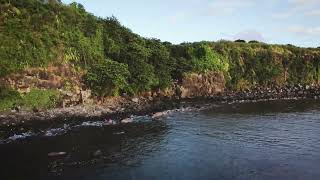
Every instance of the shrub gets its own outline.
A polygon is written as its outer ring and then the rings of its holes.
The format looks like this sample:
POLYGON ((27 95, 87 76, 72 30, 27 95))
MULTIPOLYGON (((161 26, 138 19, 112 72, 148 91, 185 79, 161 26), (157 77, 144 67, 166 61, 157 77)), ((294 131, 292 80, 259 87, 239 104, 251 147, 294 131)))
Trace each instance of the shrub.
POLYGON ((125 64, 110 60, 105 60, 98 64, 93 65, 85 76, 85 80, 86 84, 90 87, 97 96, 115 95, 119 95, 122 91, 128 91, 128 85, 127 80, 130 75, 130 73, 128 70, 128 66, 125 64))
POLYGON ((245 40, 237 39, 239 40, 235 40, 235 42, 242 43, 246 43, 246 41, 245 40))
POLYGON ((28 109, 39 109, 37 110, 46 109, 55 108, 58 104, 60 101, 60 95, 59 91, 55 90, 50 90, 32 89, 30 92, 23 96, 19 104, 28 109))
POLYGON ((28 93, 24 95, 21 95, 18 91, 8 88, 1 88, 0 93, 0 111, 8 111, 17 106, 22 106, 20 107, 27 110, 36 109, 40 110, 54 108, 60 103, 60 93, 56 90, 47 90, 33 89, 28 93))
POLYGON ((193 48, 190 49, 190 55, 191 53, 193 67, 192 71, 203 73, 205 73, 209 71, 223 72, 227 72, 229 68, 229 66, 225 58, 222 56, 218 54, 207 45, 200 45, 199 47, 193 48))
POLYGON ((8 88, 0 87, 0 111, 7 111, 11 109, 16 105, 18 104, 18 103, 21 99, 21 97, 18 91, 8 88))

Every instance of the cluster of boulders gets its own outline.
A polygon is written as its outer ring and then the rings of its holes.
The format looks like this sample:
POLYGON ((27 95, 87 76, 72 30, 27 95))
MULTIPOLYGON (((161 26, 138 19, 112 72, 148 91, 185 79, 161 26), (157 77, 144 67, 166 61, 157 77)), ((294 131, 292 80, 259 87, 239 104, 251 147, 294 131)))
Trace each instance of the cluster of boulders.
POLYGON ((218 94, 224 92, 226 83, 223 73, 209 72, 205 74, 197 73, 193 73, 187 74, 183 77, 181 81, 176 81, 172 83, 171 87, 152 92, 145 92, 140 94, 141 96, 149 99, 150 100, 157 98, 183 99, 188 99, 200 97, 210 97, 218 94))
POLYGON ((0 114, 0 131, 2 126, 3 127, 9 128, 21 125, 30 125, 38 123, 41 124, 63 123, 65 121, 71 122, 72 121, 83 121, 92 119, 96 121, 99 120, 103 120, 111 118, 122 119, 124 123, 129 123, 131 120, 126 118, 131 116, 129 115, 136 114, 146 114, 160 111, 168 109, 172 109, 176 107, 175 102, 169 99, 165 99, 157 98, 154 100, 149 100, 148 98, 140 97, 133 98, 117 97, 110 97, 101 104, 81 105, 63 108, 58 108, 45 111, 33 112, 24 111, 16 112, 9 112, 0 114))
MULTIPOLYGON (((181 82, 174 82, 172 87, 162 90, 142 93, 135 97, 130 97, 125 95, 121 97, 112 97, 100 99, 92 98, 90 90, 85 90, 78 86, 73 86, 72 90, 60 89, 63 99, 63 108, 50 110, 43 112, 15 112, 0 114, 0 127, 13 126, 27 122, 31 122, 35 121, 40 122, 46 121, 48 122, 57 119, 86 119, 91 118, 98 119, 113 116, 117 116, 123 119, 123 123, 128 123, 132 120, 125 117, 134 114, 143 114, 155 112, 159 112, 177 107, 182 100, 189 99, 204 98, 213 100, 213 102, 219 102, 223 101, 227 102, 264 100, 296 98, 320 98, 320 85, 309 85, 279 86, 257 87, 241 91, 237 91, 225 90, 225 80, 222 74, 211 72, 212 73, 200 74, 193 73, 185 76, 181 82)), ((33 72, 26 72, 29 77, 35 79, 41 76, 41 79, 51 79, 40 73, 39 70, 33 70, 33 72)), ((55 67, 50 70, 45 71, 61 76, 65 75, 55 67)), ((17 88, 18 84, 24 82, 16 79, 12 85, 17 88)), ((152 116, 156 118, 164 114, 156 113, 152 116)), ((65 71, 68 72, 67 68, 65 71)))
POLYGON ((223 92, 225 88, 225 79, 223 74, 214 72, 208 72, 210 73, 203 74, 199 74, 193 73, 188 75, 184 77, 181 84, 177 86, 177 90, 178 96, 179 97, 183 99, 185 98, 200 97, 209 97, 223 92))
POLYGON ((62 97, 61 100, 61 107, 68 107, 77 105, 82 104, 86 104, 91 103, 91 91, 85 87, 82 81, 82 72, 79 72, 69 65, 64 65, 54 66, 50 65, 45 68, 41 67, 33 68, 29 68, 19 73, 10 75, 6 77, 0 78, 0 84, 10 87, 18 91, 23 94, 29 93, 33 89, 41 89, 45 90, 50 89, 55 89, 59 91, 62 97))
POLYGON ((249 100, 265 100, 280 99, 301 98, 316 98, 314 99, 320 98, 320 86, 314 85, 301 85, 297 84, 299 85, 294 85, 280 86, 260 87, 256 87, 249 90, 239 91, 227 91, 217 96, 211 97, 212 98, 218 100, 230 101, 249 100))

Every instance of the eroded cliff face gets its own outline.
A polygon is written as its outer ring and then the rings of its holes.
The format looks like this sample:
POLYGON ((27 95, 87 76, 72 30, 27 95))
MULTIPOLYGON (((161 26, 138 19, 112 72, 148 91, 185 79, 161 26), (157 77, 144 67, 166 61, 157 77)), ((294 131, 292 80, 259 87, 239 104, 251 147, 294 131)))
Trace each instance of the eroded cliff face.
MULTIPOLYGON (((45 68, 30 68, 19 73, 10 75, 0 79, 0 83, 5 85, 6 87, 10 87, 18 91, 23 95, 28 93, 33 89, 37 89, 46 90, 51 89, 59 91, 61 95, 60 101, 57 105, 56 108, 67 107, 71 107, 77 105, 88 105, 107 106, 110 104, 116 104, 109 101, 114 99, 114 97, 97 98, 91 95, 91 90, 87 88, 83 82, 83 76, 84 72, 78 71, 67 65, 61 65, 57 66, 49 66, 45 68)), ((162 98, 177 99, 204 97, 211 97, 224 91, 225 87, 225 79, 222 73, 210 72, 209 73, 203 74, 192 73, 188 74, 179 82, 174 82, 171 87, 161 90, 141 93, 134 97, 126 96, 120 97, 128 100, 123 102, 131 103, 133 98, 138 102, 143 102, 157 100, 161 100, 162 98)))
POLYGON ((226 81, 222 73, 213 72, 209 72, 204 74, 194 73, 186 74, 180 82, 174 82, 171 87, 165 89, 152 92, 145 92, 140 94, 140 96, 151 99, 157 97, 163 98, 163 97, 167 98, 178 99, 186 99, 202 97, 211 97, 220 93, 224 92, 225 88, 226 81))
POLYGON ((18 91, 22 94, 29 93, 33 88, 45 90, 50 89, 58 90, 62 96, 61 101, 61 106, 64 107, 85 103, 88 101, 91 95, 91 91, 86 88, 82 80, 83 72, 75 70, 74 68, 69 65, 60 65, 56 66, 50 65, 45 68, 29 68, 19 73, 9 75, 3 78, 0 78, 0 85, 14 89, 18 91))
POLYGON ((225 90, 225 86, 226 82, 223 73, 210 72, 209 73, 203 74, 199 74, 193 73, 186 75, 183 79, 181 84, 177 86, 177 90, 180 98, 185 98, 204 97, 208 97, 221 93, 225 90))

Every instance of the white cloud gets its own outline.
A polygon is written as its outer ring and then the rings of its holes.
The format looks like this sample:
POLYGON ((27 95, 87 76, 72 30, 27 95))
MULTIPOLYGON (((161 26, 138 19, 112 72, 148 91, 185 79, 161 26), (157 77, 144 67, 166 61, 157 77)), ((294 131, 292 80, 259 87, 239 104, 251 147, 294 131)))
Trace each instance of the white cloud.
POLYGON ((289 11, 286 12, 274 13, 271 15, 272 18, 277 19, 286 19, 291 17, 292 15, 293 17, 293 13, 289 11))
POLYGON ((293 33, 298 35, 309 36, 313 36, 320 35, 320 26, 316 27, 308 27, 296 26, 292 26, 294 27, 290 27, 285 30, 287 32, 293 33))
POLYGON ((178 22, 186 19, 187 18, 187 14, 181 12, 179 13, 174 14, 170 16, 169 17, 169 21, 173 23, 177 23, 178 22))
POLYGON ((309 11, 304 14, 307 16, 311 16, 318 17, 319 16, 320 18, 320 10, 318 9, 310 11, 309 11))
POLYGON ((287 0, 287 2, 286 7, 282 10, 284 11, 273 13, 272 16, 273 18, 278 19, 286 19, 291 17, 295 15, 301 16, 320 16, 320 12, 318 9, 320 6, 320 0, 287 0))
POLYGON ((252 40, 256 40, 262 42, 266 42, 266 40, 262 34, 256 30, 244 30, 246 31, 242 31, 233 36, 233 40, 242 39, 248 41, 252 40))
POLYGON ((205 15, 211 16, 215 16, 232 14, 238 10, 251 7, 255 4, 255 1, 253 0, 241 0, 243 1, 235 0, 214 0, 208 3, 207 8, 205 11, 205 15))
POLYGON ((236 12, 245 8, 249 8, 254 6, 256 2, 256 0, 184 0, 185 4, 181 6, 180 12, 178 12, 170 16, 169 17, 169 21, 172 22, 176 23, 177 22, 182 21, 193 18, 199 16, 223 16, 230 15, 236 12), (192 9, 186 7, 191 6, 192 6, 192 9))
POLYGON ((312 6, 319 3, 319 0, 288 0, 288 3, 292 6, 298 8, 300 8, 308 6, 312 6))

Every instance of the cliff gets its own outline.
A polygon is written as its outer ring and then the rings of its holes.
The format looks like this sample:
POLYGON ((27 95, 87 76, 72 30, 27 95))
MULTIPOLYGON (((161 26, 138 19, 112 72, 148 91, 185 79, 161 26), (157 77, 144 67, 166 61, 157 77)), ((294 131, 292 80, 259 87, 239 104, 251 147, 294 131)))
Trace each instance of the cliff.
POLYGON ((53 1, 31 0, 3 0, 0 5, 0 113, 22 111, 35 112, 64 107, 102 105, 114 98, 124 98, 129 102, 135 98, 144 97, 148 102, 158 98, 183 99, 202 97, 211 97, 228 92, 235 92, 239 93, 256 89, 262 87, 277 87, 281 88, 307 85, 316 87, 320 80, 320 48, 303 48, 290 45, 281 45, 267 44, 255 41, 250 43, 225 41, 184 43, 176 45, 156 39, 143 38, 122 25, 115 17, 99 18, 87 12, 81 4, 75 3, 67 5, 53 1))

